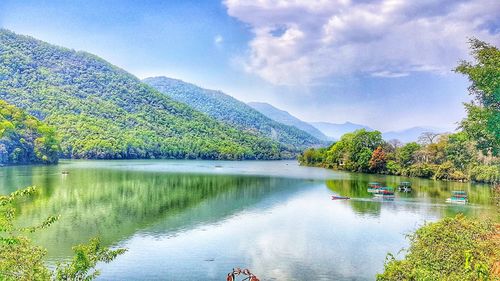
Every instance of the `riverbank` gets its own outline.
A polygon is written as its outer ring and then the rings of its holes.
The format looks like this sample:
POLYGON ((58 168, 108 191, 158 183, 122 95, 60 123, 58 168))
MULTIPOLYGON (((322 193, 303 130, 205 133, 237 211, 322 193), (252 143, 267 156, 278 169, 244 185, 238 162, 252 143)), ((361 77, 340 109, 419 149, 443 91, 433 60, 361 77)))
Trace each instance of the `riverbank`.
POLYGON ((500 158, 492 155, 483 155, 463 133, 434 135, 431 140, 421 140, 421 143, 412 142, 404 145, 397 141, 384 141, 379 131, 367 131, 363 129, 343 135, 340 140, 325 148, 311 148, 304 151, 298 158, 300 164, 306 166, 320 167, 346 171, 425 178, 438 180, 455 181, 469 181, 481 183, 494 184, 500 183, 500 158))
MULTIPOLYGON (((352 172, 357 173, 365 173, 377 175, 400 176, 413 178, 417 178, 434 180, 443 181, 466 182, 484 184, 488 184, 493 186, 499 183, 498 179, 493 181, 487 180, 482 180, 475 177, 472 181, 470 178, 462 177, 457 178, 451 177, 447 177, 437 178, 433 176, 421 176, 415 175, 411 172, 395 173, 386 173, 388 172, 380 173, 375 173, 367 171, 365 172, 352 171, 346 170, 333 166, 329 164, 321 163, 308 164, 299 161, 299 164, 302 166, 320 168, 336 171, 352 172)), ((496 174, 491 177, 496 178, 496 174)))

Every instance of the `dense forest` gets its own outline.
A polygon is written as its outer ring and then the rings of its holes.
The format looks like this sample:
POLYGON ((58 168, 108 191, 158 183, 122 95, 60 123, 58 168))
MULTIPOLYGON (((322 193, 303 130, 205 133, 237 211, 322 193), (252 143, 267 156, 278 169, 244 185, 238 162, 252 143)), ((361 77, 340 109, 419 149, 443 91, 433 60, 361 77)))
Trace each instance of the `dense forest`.
POLYGON ((42 122, 20 109, 8 104, 4 101, 0 100, 0 164, 50 163, 54 163, 58 162, 59 145, 54 128, 42 122))
POLYGON ((343 135, 340 140, 325 148, 316 149, 312 148, 307 150, 299 157, 299 161, 305 165, 320 166, 351 171, 389 174, 449 180, 467 180, 490 183, 500 183, 500 49, 475 39, 471 43, 472 54, 477 62, 461 62, 456 71, 468 76, 472 84, 469 90, 474 99, 471 103, 466 104, 467 117, 461 122, 459 132, 451 134, 437 134, 429 132, 421 135, 418 142, 413 142, 403 145, 399 140, 384 141, 379 131, 370 132, 363 129, 343 135))
POLYGON ((178 102, 148 86, 132 75, 89 53, 75 51, 51 45, 27 36, 21 36, 4 29, 0 29, 0 98, 26 111, 37 118, 55 127, 60 138, 61 156, 68 158, 95 158, 99 159, 140 158, 191 158, 214 159, 270 159, 289 158, 294 156, 295 151, 289 147, 250 131, 244 132, 216 120, 183 104, 178 102))
POLYGON ((308 133, 293 126, 288 126, 270 119, 250 106, 220 91, 204 89, 192 84, 184 82, 180 80, 163 77, 150 77, 142 81, 177 101, 184 103, 221 121, 231 125, 241 130, 252 132, 264 137, 270 138, 286 145, 292 150, 321 144, 320 140, 308 133))

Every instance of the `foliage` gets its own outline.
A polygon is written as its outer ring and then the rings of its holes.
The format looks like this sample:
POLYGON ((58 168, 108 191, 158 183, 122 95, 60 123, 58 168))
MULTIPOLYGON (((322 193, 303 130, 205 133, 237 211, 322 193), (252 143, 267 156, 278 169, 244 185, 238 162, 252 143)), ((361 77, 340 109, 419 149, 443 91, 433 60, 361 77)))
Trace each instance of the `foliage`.
POLYGON ((369 132, 364 129, 361 129, 354 132, 343 135, 339 141, 334 144, 328 149, 327 154, 326 161, 340 168, 353 171, 368 171, 370 168, 370 159, 371 161, 373 151, 383 143, 382 137, 380 132, 376 131, 369 132))
POLYGON ((4 101, 0 100, 0 164, 7 164, 44 163, 50 164, 58 162, 59 145, 54 128, 25 113, 24 111, 9 104, 4 101))
POLYGON ((99 261, 104 262, 109 262, 117 256, 125 251, 124 249, 111 250, 100 245, 100 241, 96 239, 91 240, 88 244, 79 245, 74 248, 75 252, 75 256, 72 262, 67 264, 60 264, 54 273, 44 265, 43 259, 47 252, 44 248, 35 245, 23 234, 45 229, 58 220, 58 217, 50 216, 44 221, 38 225, 29 227, 17 227, 14 225, 15 213, 15 209, 12 204, 20 199, 34 194, 36 191, 36 187, 29 187, 18 191, 6 196, 0 196, 0 280, 12 281, 17 280, 92 280, 100 273, 96 271, 91 272, 99 261))
POLYGON ((471 39, 469 43, 471 47, 471 53, 474 58, 475 62, 462 61, 454 71, 467 75, 472 84, 469 88, 469 93, 474 97, 474 101, 466 104, 467 117, 461 121, 461 126, 471 139, 475 140, 478 148, 482 150, 484 154, 500 155, 500 50, 496 47, 488 44, 477 39, 471 39))
POLYGON ((220 91, 204 89, 192 84, 178 80, 165 77, 151 77, 143 80, 143 82, 175 100, 186 104, 197 110, 202 112, 220 121, 244 131, 249 131, 254 132, 260 136, 273 139, 288 146, 291 150, 298 148, 303 149, 306 147, 321 144, 321 141, 304 131, 292 126, 288 126, 270 119, 258 111, 246 104, 220 91))
POLYGON ((304 165, 330 167, 352 171, 357 171, 429 178, 444 180, 450 180, 465 181, 469 180, 488 183, 500 183, 500 159, 496 157, 485 157, 476 148, 473 141, 469 139, 467 134, 460 132, 453 134, 431 135, 427 134, 421 137, 423 141, 419 144, 414 142, 401 146, 383 141, 377 137, 377 132, 370 132, 357 131, 343 135, 339 142, 333 144, 328 148, 306 150, 299 158, 300 163, 304 165), (373 150, 374 143, 380 144, 373 150))
POLYGON ((373 151, 369 164, 370 166, 370 171, 377 172, 382 172, 385 170, 386 166, 387 159, 386 154, 380 145, 379 147, 373 151))
POLYGON ((22 109, 51 125, 56 126, 61 139, 62 156, 72 158, 111 158, 115 159, 134 158, 272 159, 295 157, 294 149, 262 136, 253 131, 242 131, 220 122, 183 104, 176 101, 148 86, 132 75, 91 54, 61 48, 24 36, 18 35, 0 28, 0 98, 22 109))
POLYGON ((406 144, 399 149, 397 151, 396 157, 398 161, 402 167, 408 167, 413 164, 417 162, 415 155, 416 152, 420 149, 420 145, 414 142, 412 142, 406 144))
POLYGON ((500 260, 500 241, 496 235, 496 228, 491 222, 487 222, 465 218, 462 214, 455 217, 445 218, 438 222, 425 225, 409 236, 410 246, 404 259, 396 260, 393 255, 389 254, 385 266, 384 273, 376 275, 378 280, 489 280, 494 262, 500 260))
POLYGON ((88 244, 81 244, 73 247, 75 254, 72 261, 66 264, 59 264, 56 269, 55 274, 56 280, 89 280, 93 279, 99 275, 99 271, 95 270, 94 269, 98 262, 102 262, 109 263, 119 255, 124 253, 126 249, 111 250, 102 246, 100 241, 97 237, 90 240, 88 244))
POLYGON ((313 148, 309 148, 304 151, 299 157, 298 160, 306 165, 313 165, 316 163, 321 164, 319 163, 324 163, 325 159, 326 152, 327 148, 321 148, 317 149, 313 148))
POLYGON ((484 182, 499 183, 500 181, 500 165, 490 165, 492 166, 484 165, 477 165, 479 166, 474 166, 470 171, 470 176, 471 180, 479 182, 484 182))

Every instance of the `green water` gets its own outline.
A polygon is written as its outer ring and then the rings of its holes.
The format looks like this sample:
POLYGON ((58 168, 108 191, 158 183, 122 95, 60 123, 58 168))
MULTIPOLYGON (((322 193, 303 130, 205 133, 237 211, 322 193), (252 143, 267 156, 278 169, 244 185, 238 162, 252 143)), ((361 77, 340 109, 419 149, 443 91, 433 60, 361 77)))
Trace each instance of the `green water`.
POLYGON ((70 258, 72 245, 86 241, 91 237, 99 235, 106 245, 124 247, 129 250, 110 264, 100 265, 102 280, 222 280, 233 267, 248 267, 263 280, 373 280, 375 274, 381 271, 387 251, 395 253, 407 245, 404 234, 415 229, 424 222, 463 213, 469 216, 498 218, 488 186, 474 184, 337 172, 319 168, 300 167, 293 161, 181 161, 144 160, 140 161, 64 161, 56 166, 25 166, 0 168, 0 193, 7 193, 28 185, 40 186, 38 195, 17 204, 20 225, 35 224, 50 215, 61 214, 61 219, 50 228, 33 236, 35 242, 48 248, 48 264, 70 258), (367 182, 377 181, 393 187, 403 180, 410 180, 415 188, 411 194, 397 193, 395 201, 386 201, 373 198, 366 190, 367 182), (470 204, 463 206, 444 203, 452 190, 465 190, 469 193, 470 204), (352 197, 350 201, 333 201, 329 198, 334 194, 352 197))

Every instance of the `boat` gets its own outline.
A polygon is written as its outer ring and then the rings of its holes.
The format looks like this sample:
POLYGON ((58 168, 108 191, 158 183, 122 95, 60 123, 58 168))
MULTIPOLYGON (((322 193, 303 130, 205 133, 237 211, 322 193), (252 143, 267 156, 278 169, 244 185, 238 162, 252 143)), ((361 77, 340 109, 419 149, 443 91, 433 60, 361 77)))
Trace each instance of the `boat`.
POLYGON ((349 197, 335 195, 333 195, 332 198, 332 200, 348 200, 351 198, 349 197))
POLYGON ((468 201, 468 197, 466 192, 464 191, 452 191, 452 193, 451 197, 446 199, 447 204, 448 203, 459 204, 466 204, 468 201))
POLYGON ((412 191, 411 182, 401 182, 398 187, 398 191, 405 192, 410 192, 412 191))
POLYGON ((388 187, 380 187, 374 195, 376 197, 381 197, 385 199, 390 199, 395 198, 394 191, 392 188, 388 187))
POLYGON ((380 188, 382 188, 382 185, 380 183, 376 182, 370 182, 369 184, 368 182, 368 187, 367 191, 370 193, 377 193, 380 188))

